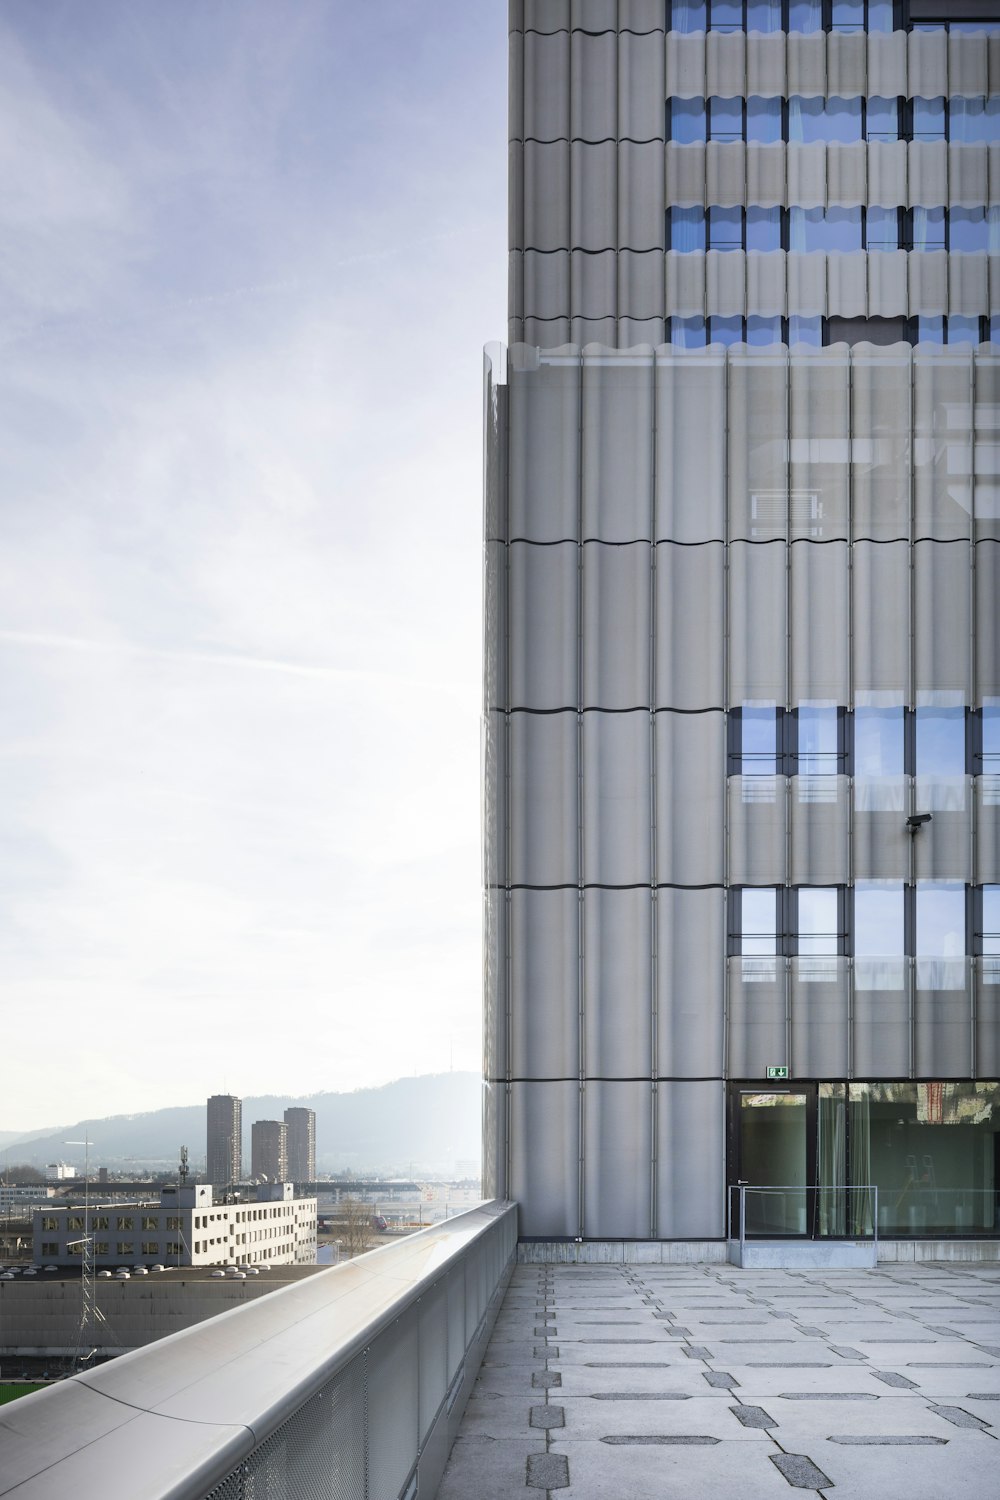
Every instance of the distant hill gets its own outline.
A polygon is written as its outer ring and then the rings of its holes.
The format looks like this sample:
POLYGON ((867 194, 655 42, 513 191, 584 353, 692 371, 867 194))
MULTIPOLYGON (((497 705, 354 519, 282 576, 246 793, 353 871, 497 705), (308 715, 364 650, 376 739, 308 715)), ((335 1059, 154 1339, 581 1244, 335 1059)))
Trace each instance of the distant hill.
MULTIPOLYGON (((407 1175, 419 1173, 456 1175, 459 1163, 480 1160, 482 1081, 476 1073, 456 1072, 400 1079, 384 1086, 345 1093, 321 1093, 309 1096, 275 1095, 243 1098, 244 1160, 249 1168, 251 1122, 260 1119, 280 1119, 286 1106, 303 1106, 317 1111, 317 1171, 407 1175)), ((116 1172, 134 1169, 164 1170, 177 1165, 181 1145, 188 1145, 193 1176, 204 1168, 206 1145, 206 1110, 205 1103, 77 1122, 28 1138, 8 1131, 10 1159, 38 1166, 58 1160, 83 1166, 84 1148, 65 1144, 67 1137, 81 1140, 90 1133, 92 1167, 106 1166, 116 1172)))

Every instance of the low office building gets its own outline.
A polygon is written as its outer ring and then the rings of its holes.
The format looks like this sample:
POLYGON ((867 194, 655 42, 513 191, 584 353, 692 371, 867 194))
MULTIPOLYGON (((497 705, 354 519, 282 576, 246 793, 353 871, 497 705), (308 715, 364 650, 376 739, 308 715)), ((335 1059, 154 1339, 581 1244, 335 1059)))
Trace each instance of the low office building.
POLYGON ((221 1266, 237 1264, 314 1264, 316 1255, 317 1199, 295 1198, 292 1183, 270 1183, 249 1190, 248 1195, 226 1194, 226 1201, 216 1201, 211 1184, 163 1187, 158 1201, 129 1204, 95 1204, 63 1208, 45 1207, 34 1215, 33 1239, 34 1259, 39 1264, 68 1265, 81 1264, 86 1240, 91 1240, 93 1265, 98 1269, 125 1266, 221 1266))

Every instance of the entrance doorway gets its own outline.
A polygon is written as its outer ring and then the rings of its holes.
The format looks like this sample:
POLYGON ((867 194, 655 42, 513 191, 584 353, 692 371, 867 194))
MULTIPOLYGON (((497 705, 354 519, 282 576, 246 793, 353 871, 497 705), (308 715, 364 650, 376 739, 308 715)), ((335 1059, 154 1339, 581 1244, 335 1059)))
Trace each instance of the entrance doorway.
MULTIPOLYGON (((734 1084, 730 1088, 729 1131, 729 1183, 748 1185, 745 1196, 746 1234, 780 1237, 812 1235, 815 1216, 814 1174, 809 1170, 816 1157, 816 1084, 801 1083, 781 1088, 768 1088, 753 1084, 734 1084)), ((739 1194, 732 1192, 732 1233, 739 1233, 739 1194)))

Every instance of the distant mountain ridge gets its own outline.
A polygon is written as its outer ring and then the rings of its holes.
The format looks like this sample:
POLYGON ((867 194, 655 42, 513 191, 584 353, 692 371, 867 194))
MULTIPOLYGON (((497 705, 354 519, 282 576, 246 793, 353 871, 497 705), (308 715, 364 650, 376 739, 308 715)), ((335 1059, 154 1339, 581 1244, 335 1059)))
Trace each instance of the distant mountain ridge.
MULTIPOLYGON (((302 1106, 316 1110, 318 1172, 342 1170, 406 1176, 420 1172, 457 1175, 459 1164, 478 1163, 481 1149, 482 1079, 470 1071, 403 1078, 379 1087, 341 1093, 324 1092, 302 1097, 282 1094, 243 1097, 244 1169, 249 1170, 251 1124, 258 1119, 280 1119, 288 1106, 302 1106)), ((204 1167, 206 1146, 206 1106, 200 1105, 170 1107, 145 1113, 79 1121, 28 1137, 0 1131, 0 1142, 10 1161, 39 1166, 58 1160, 82 1167, 85 1148, 66 1144, 67 1139, 82 1140, 89 1134, 92 1170, 104 1165, 114 1172, 167 1169, 177 1164, 181 1145, 188 1146, 192 1174, 197 1177, 204 1167)))

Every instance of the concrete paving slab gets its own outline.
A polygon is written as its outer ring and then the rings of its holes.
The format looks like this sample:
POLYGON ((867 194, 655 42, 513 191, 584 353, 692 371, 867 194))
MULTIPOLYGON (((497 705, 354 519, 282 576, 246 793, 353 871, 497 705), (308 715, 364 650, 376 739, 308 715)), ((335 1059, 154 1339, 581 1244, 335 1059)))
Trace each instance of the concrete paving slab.
POLYGON ((707 1392, 701 1396, 683 1400, 601 1400, 594 1397, 561 1397, 566 1416, 565 1432, 560 1435, 559 1442, 568 1442, 619 1434, 704 1434, 723 1440, 759 1440, 767 1435, 766 1430, 745 1427, 731 1414, 732 1399, 720 1401, 707 1392))
POLYGON ((569 1461, 570 1487, 564 1492, 568 1500, 640 1500, 644 1497, 682 1495, 688 1500, 719 1500, 723 1495, 739 1493, 740 1500, 789 1500, 789 1486, 768 1458, 776 1449, 768 1441, 723 1443, 713 1446, 615 1446, 588 1441, 558 1446, 569 1461))
POLYGON ((473 1395, 467 1404, 462 1425, 463 1435, 478 1437, 488 1437, 496 1439, 518 1438, 525 1440, 537 1440, 538 1435, 530 1419, 533 1403, 531 1397, 508 1397, 492 1394, 488 1395, 473 1395))
POLYGON ((545 1438, 541 1435, 530 1441, 507 1439, 499 1441, 492 1438, 460 1434, 454 1445, 437 1494, 437 1500, 469 1500, 473 1495, 479 1500, 525 1500, 528 1456, 541 1455, 546 1451, 545 1438))
POLYGON ((602 1391, 673 1391, 695 1396, 704 1396, 708 1390, 702 1366, 689 1364, 657 1369, 650 1366, 629 1368, 620 1366, 612 1369, 589 1366, 562 1366, 563 1379, 559 1399, 564 1400, 571 1396, 585 1396, 602 1391))
POLYGON ((951 1440, 944 1447, 868 1446, 858 1447, 827 1442, 816 1446, 815 1456, 836 1487, 829 1492, 830 1500, 876 1497, 880 1500, 940 1500, 943 1495, 958 1492, 967 1500, 993 1500, 997 1493, 998 1456, 997 1444, 980 1436, 975 1446, 965 1444, 959 1452, 951 1440))

